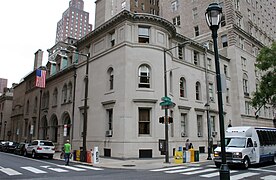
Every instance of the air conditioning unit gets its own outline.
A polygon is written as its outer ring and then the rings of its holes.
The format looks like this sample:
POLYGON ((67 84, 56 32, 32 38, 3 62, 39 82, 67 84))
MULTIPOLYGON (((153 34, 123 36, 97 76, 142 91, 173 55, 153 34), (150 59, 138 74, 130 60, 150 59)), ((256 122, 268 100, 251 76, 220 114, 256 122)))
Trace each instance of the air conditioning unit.
POLYGON ((106 137, 112 137, 113 133, 113 131, 112 130, 108 130, 107 132, 106 130, 106 137))
POLYGON ((185 132, 181 132, 181 137, 185 137, 186 135, 186 133, 185 132))
POLYGON ((212 135, 214 138, 217 134, 217 132, 215 131, 214 132, 213 130, 212 135))
POLYGON ((201 137, 202 136, 200 132, 198 132, 198 137, 201 137))
POLYGON ((210 97, 210 101, 214 102, 214 97, 210 97))

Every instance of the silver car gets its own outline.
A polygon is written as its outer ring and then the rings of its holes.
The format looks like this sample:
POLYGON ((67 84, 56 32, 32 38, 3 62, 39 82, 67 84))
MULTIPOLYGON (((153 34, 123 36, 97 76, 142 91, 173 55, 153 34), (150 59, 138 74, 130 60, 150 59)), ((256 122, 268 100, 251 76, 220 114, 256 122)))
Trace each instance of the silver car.
POLYGON ((46 140, 34 140, 31 144, 30 143, 26 149, 25 154, 26 156, 31 155, 32 158, 43 157, 41 156, 46 156, 50 159, 52 159, 55 152, 55 147, 52 141, 46 140))

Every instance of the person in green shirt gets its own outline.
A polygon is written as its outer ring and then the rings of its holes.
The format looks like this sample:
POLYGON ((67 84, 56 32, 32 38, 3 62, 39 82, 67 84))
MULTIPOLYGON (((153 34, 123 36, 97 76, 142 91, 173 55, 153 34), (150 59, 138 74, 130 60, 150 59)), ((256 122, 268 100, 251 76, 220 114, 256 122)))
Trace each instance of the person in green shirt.
POLYGON ((66 164, 64 164, 68 166, 69 164, 71 149, 71 145, 69 140, 68 139, 64 145, 65 160, 66 164))

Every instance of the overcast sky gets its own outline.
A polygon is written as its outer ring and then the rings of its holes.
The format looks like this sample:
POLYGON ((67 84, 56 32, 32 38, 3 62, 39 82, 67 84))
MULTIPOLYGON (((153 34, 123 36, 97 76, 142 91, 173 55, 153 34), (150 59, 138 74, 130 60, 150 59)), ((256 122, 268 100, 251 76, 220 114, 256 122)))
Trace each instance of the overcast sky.
MULTIPOLYGON (((1 8, 0 13, 1 21, 0 36, 1 34, 0 43, 0 78, 8 79, 8 87, 11 87, 12 83, 19 83, 20 79, 33 70, 34 58, 34 53, 39 49, 44 50, 43 65, 45 65, 47 61, 47 55, 48 57, 47 49, 52 47, 55 43, 56 29, 57 23, 61 18, 63 13, 69 6, 69 0, 1 0, 1 8)), ((90 13, 89 22, 94 28, 95 0, 84 0, 84 10, 90 13)))

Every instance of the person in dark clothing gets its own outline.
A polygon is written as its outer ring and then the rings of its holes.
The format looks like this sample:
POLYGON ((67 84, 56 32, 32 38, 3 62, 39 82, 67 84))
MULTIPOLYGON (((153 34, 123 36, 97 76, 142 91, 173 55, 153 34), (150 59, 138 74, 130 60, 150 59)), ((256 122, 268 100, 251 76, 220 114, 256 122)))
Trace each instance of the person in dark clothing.
POLYGON ((193 149, 193 144, 191 142, 189 145, 189 149, 193 149))

